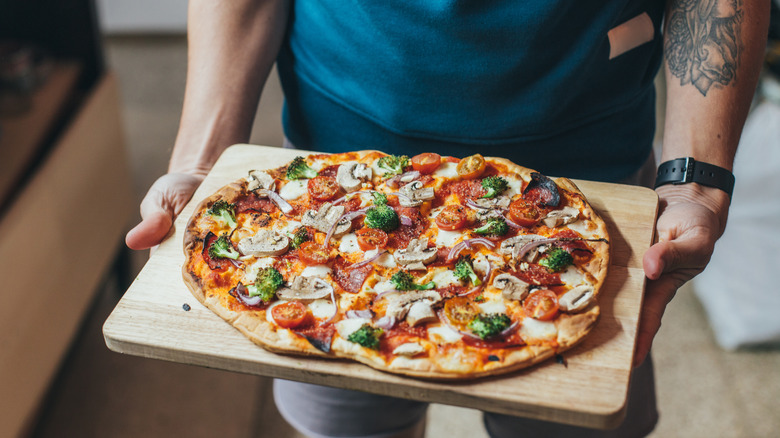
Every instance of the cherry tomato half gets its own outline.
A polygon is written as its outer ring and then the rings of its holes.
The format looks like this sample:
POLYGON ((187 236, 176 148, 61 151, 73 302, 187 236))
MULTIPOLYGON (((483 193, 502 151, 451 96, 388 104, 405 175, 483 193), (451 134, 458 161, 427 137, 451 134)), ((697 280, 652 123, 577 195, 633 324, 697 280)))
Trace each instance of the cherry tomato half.
POLYGON ((541 211, 533 203, 523 199, 517 199, 510 204, 509 209, 509 219, 519 225, 525 227, 535 226, 541 218, 541 211))
POLYGON ((468 217, 466 208, 460 205, 448 205, 443 208, 435 218, 436 225, 442 230, 451 231, 460 229, 466 226, 468 222, 468 217))
POLYGON ((307 187, 308 192, 312 198, 321 201, 327 201, 332 199, 339 193, 340 187, 335 177, 319 175, 309 180, 307 187))
POLYGON ((476 316, 480 314, 480 309, 476 304, 465 297, 455 297, 446 301, 444 305, 444 314, 451 324, 460 329, 465 329, 468 325, 476 316))
POLYGON ((422 174, 429 174, 434 172, 440 165, 442 160, 440 155, 435 153, 423 153, 412 157, 411 162, 414 170, 418 171, 422 174))
POLYGON ((275 322, 280 326, 288 329, 295 328, 301 325, 309 319, 309 312, 306 306, 300 302, 296 301, 291 301, 274 306, 271 310, 271 314, 275 322))
POLYGON ((471 156, 461 159, 456 168, 456 170, 459 176, 465 179, 473 179, 477 178, 483 174, 486 168, 486 163, 484 158, 481 154, 476 154, 471 156))
POLYGON ((356 232, 358 244, 362 251, 366 251, 386 247, 388 240, 388 234, 380 229, 366 228, 361 229, 356 232))
POLYGON ((305 265, 318 265, 325 264, 329 258, 329 253, 327 248, 312 241, 308 241, 301 244, 298 250, 300 259, 305 265))
POLYGON ((545 289, 534 292, 525 299, 523 306, 526 315, 535 319, 545 321, 553 319, 556 315, 559 308, 557 296, 554 292, 548 289, 545 289))

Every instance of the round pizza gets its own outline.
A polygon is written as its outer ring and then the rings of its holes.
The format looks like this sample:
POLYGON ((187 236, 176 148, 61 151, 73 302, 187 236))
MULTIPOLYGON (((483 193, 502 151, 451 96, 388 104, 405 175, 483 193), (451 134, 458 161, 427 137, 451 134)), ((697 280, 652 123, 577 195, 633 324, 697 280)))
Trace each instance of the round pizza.
POLYGON ((369 151, 297 157, 284 167, 252 171, 201 202, 185 228, 183 279, 197 299, 257 344, 273 352, 351 359, 384 371, 432 379, 464 379, 509 372, 543 361, 575 345, 592 329, 599 315, 598 295, 606 276, 609 259, 609 241, 605 224, 580 191, 568 178, 553 179, 504 159, 475 155, 459 159, 426 152, 411 158, 369 151))

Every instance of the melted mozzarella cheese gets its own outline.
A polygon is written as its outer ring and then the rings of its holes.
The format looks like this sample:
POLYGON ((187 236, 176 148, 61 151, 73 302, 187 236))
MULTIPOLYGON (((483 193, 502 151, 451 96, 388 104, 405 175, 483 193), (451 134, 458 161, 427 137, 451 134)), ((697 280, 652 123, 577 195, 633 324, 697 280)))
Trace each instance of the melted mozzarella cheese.
POLYGON ((314 277, 325 278, 331 272, 331 268, 326 265, 316 265, 312 266, 308 266, 299 274, 303 277, 314 277))
POLYGON ((445 287, 452 284, 457 285, 462 285, 462 283, 459 279, 455 277, 453 270, 446 270, 440 271, 435 273, 431 279, 435 284, 437 288, 445 287))
POLYGON ((437 177, 450 178, 458 178, 457 167, 457 163, 449 162, 443 162, 432 174, 437 177))
POLYGON ((448 231, 439 229, 436 238, 436 242, 437 246, 445 246, 449 247, 454 246, 458 242, 462 240, 466 237, 465 233, 456 231, 448 231))
POLYGON ((520 336, 524 339, 528 339, 547 340, 557 338, 557 329, 553 322, 540 321, 529 317, 525 317, 519 330, 520 336))
POLYGON ((570 224, 566 225, 566 227, 572 230, 577 232, 585 238, 597 238, 601 236, 596 236, 597 227, 591 222, 587 220, 578 220, 570 224))
POLYGON ((260 270, 264 268, 271 267, 275 259, 272 257, 261 257, 252 263, 246 266, 245 275, 244 273, 243 282, 245 284, 250 284, 254 283, 260 270))
POLYGON ((564 284, 568 285, 575 286, 588 283, 586 280, 585 274, 579 270, 576 266, 572 265, 567 267, 567 270, 559 274, 561 280, 564 284))
POLYGON ((307 193, 307 189, 308 179, 302 179, 290 181, 286 184, 279 190, 279 194, 283 199, 288 200, 294 200, 299 198, 307 193))
MULTIPOLYGON (((387 268, 393 268, 398 267, 392 254, 386 253, 376 259, 373 263, 379 266, 387 268)), ((378 249, 373 249, 375 250, 370 250, 366 252, 364 256, 364 260, 376 256, 378 249)))
POLYGON ((504 176, 504 178, 508 184, 508 189, 502 194, 511 197, 522 192, 522 188, 523 180, 519 178, 515 178, 508 176, 504 176))
POLYGON ((429 327, 427 330, 428 337, 432 342, 439 343, 454 343, 460 341, 462 336, 457 332, 450 328, 444 325, 436 327, 429 327))
POLYGON ((339 251, 343 253, 354 253, 360 250, 360 248, 357 241, 357 237, 355 233, 349 233, 343 236, 342 235, 339 245, 339 251))
POLYGON ((377 294, 395 289, 394 285, 388 280, 384 281, 381 281, 375 284, 373 288, 374 292, 378 293, 377 294))
POLYGON ((335 324, 337 332, 342 338, 347 339, 350 335, 356 331, 365 324, 370 324, 371 320, 366 318, 348 318, 340 321, 335 324))
POLYGON ((285 224, 283 221, 278 221, 274 224, 279 228, 276 228, 278 232, 283 234, 292 235, 295 231, 297 229, 301 226, 301 222, 293 220, 287 220, 285 224))
POLYGON ((489 300, 478 304, 482 312, 488 314, 505 314, 507 310, 506 306, 504 302, 499 300, 489 300))
POLYGON ((324 299, 317 299, 308 304, 307 308, 308 307, 312 314, 316 318, 328 318, 332 316, 336 311, 336 307, 330 300, 324 299))

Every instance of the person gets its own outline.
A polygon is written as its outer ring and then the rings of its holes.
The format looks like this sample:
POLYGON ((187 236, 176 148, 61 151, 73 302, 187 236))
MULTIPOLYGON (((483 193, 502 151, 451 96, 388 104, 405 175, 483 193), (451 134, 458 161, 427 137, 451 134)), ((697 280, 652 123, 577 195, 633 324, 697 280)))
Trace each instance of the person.
MULTIPOLYGON (((142 222, 127 234, 126 245, 137 250, 157 245, 222 151, 231 144, 247 142, 262 87, 276 61, 285 96, 283 120, 287 142, 300 148, 330 152, 375 148, 390 153, 442 152, 446 155, 465 156, 478 152, 504 157, 547 174, 616 182, 640 179, 643 168, 654 167, 652 152, 655 99, 653 77, 665 57, 667 86, 662 162, 687 156, 729 171, 760 71, 768 23, 769 1, 729 0, 621 0, 604 2, 443 0, 435 2, 404 2, 372 0, 350 3, 323 0, 218 2, 193 0, 189 4, 187 85, 180 125, 167 174, 155 181, 141 204, 142 222)), ((656 421, 652 360, 647 358, 665 309, 678 288, 704 268, 725 225, 730 198, 725 189, 694 183, 662 185, 656 189, 661 204, 656 229, 657 240, 642 257, 647 283, 638 334, 627 420, 615 431, 599 431, 485 413, 487 432, 495 437, 515 436, 521 430, 532 436, 637 436, 649 433, 656 421)), ((309 436, 422 436, 426 404, 298 383, 276 381, 275 399, 283 417, 309 436)))

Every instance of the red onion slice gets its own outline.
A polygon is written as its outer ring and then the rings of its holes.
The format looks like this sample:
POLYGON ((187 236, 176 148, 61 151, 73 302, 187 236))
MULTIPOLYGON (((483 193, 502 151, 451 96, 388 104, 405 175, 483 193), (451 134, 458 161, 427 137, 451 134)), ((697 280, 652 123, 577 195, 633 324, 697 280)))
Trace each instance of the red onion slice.
POLYGON ((451 261, 458 257, 459 254, 465 249, 472 249, 473 244, 479 244, 491 249, 495 247, 495 243, 484 237, 469 239, 460 242, 453 247, 448 254, 447 261, 451 261))
POLYGON ((537 247, 546 244, 553 243, 559 240, 554 238, 541 238, 543 239, 538 239, 527 243, 520 248, 516 257, 519 259, 524 257, 528 252, 537 247))
POLYGON ((515 321, 508 327, 501 332, 499 333, 497 337, 504 337, 514 332, 520 326, 520 322, 519 321, 515 321))
POLYGON ((266 196, 272 200, 282 212, 282 213, 286 215, 293 211, 293 207, 285 200, 278 194, 274 191, 265 189, 262 189, 257 191, 258 194, 266 196))
POLYGON ((346 219, 350 221, 360 216, 364 215, 368 208, 362 209, 351 212, 345 213, 336 220, 333 225, 329 229, 325 239, 324 244, 327 247, 334 232, 337 227, 342 220, 346 219))
POLYGON ((482 288, 481 284, 480 286, 476 286, 466 292, 459 294, 456 295, 460 297, 469 295, 478 291, 482 288))
POLYGON ((468 332, 462 331, 455 327, 448 319, 445 314, 443 310, 440 310, 436 313, 439 319, 445 326, 463 336, 469 337, 469 338, 477 340, 481 340, 481 338, 473 334, 468 332))
POLYGON ((398 214, 401 225, 407 226, 411 226, 413 224, 412 219, 407 216, 403 215, 399 215, 398 214))
POLYGON ((352 309, 347 311, 345 315, 347 319, 357 318, 370 319, 374 316, 372 311, 368 309, 358 310, 352 310, 352 309))
POLYGON ((386 250, 384 250, 379 252, 375 255, 371 257, 360 262, 358 262, 350 266, 349 269, 352 269, 361 267, 371 263, 376 260, 380 257, 389 252, 386 250))
POLYGON ((239 283, 233 290, 234 294, 233 296, 239 300, 243 304, 250 306, 257 306, 263 302, 261 296, 251 297, 246 293, 247 289, 243 284, 239 283))
POLYGON ((401 291, 394 289, 390 289, 377 294, 374 300, 377 300, 381 298, 386 295, 393 293, 397 293, 401 292, 401 291))
POLYGON ((477 210, 488 210, 488 208, 480 205, 476 203, 473 199, 470 198, 466 200, 466 205, 471 208, 477 210))
POLYGON ((393 188, 397 188, 403 183, 408 183, 416 180, 420 178, 420 171, 413 170, 404 173, 400 175, 395 176, 387 180, 385 183, 388 187, 393 188))
POLYGON ((381 328, 387 330, 393 328, 397 321, 395 317, 389 316, 384 316, 380 318, 374 323, 375 327, 381 328))
POLYGON ((507 215, 503 215, 503 218, 507 224, 508 225, 513 228, 517 229, 521 228, 521 226, 514 222, 509 219, 508 219, 507 215))

